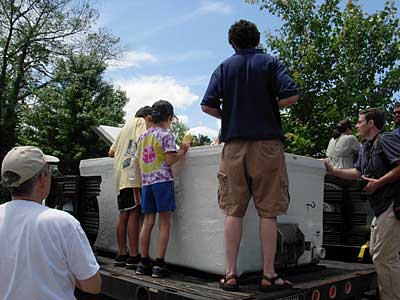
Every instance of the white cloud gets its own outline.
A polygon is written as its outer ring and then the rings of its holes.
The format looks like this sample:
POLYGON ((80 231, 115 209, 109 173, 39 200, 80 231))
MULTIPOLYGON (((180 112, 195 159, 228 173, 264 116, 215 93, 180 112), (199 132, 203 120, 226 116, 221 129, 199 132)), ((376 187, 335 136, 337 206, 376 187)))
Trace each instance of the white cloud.
POLYGON ((230 5, 220 1, 215 2, 211 2, 207 1, 208 2, 203 2, 201 6, 197 9, 201 12, 208 13, 230 14, 234 11, 230 5))
POLYGON ((177 117, 180 122, 186 125, 188 125, 189 117, 186 115, 178 115, 177 117))
POLYGON ((129 101, 124 109, 126 113, 127 118, 135 114, 136 111, 141 107, 145 105, 151 105, 156 101, 162 99, 170 101, 175 108, 185 108, 190 106, 195 102, 199 100, 199 96, 193 93, 188 86, 184 86, 173 77, 161 76, 143 76, 129 80, 116 82, 122 90, 126 91, 129 101))
POLYGON ((189 132, 194 135, 198 135, 200 134, 205 135, 211 138, 216 138, 218 134, 218 131, 214 129, 208 127, 202 126, 197 126, 199 127, 194 127, 189 129, 189 132))
POLYGON ((143 63, 154 63, 158 62, 158 60, 155 56, 150 53, 141 51, 125 51, 127 52, 123 52, 122 57, 119 59, 110 60, 109 63, 109 70, 124 69, 136 67, 140 67, 143 63))
POLYGON ((191 50, 186 52, 180 53, 163 58, 162 61, 171 62, 181 62, 197 60, 202 59, 202 60, 207 59, 209 59, 213 55, 211 51, 207 50, 191 50))
POLYGON ((192 86, 198 86, 207 87, 210 80, 210 75, 201 75, 199 76, 198 76, 190 78, 184 78, 184 82, 189 85, 192 86))
POLYGON ((168 20, 165 20, 162 25, 154 27, 150 30, 144 33, 146 36, 151 35, 162 30, 172 27, 176 27, 188 22, 195 18, 202 17, 209 14, 232 14, 233 10, 232 6, 221 1, 212 2, 210 1, 203 1, 201 5, 197 8, 186 15, 176 16, 168 20))

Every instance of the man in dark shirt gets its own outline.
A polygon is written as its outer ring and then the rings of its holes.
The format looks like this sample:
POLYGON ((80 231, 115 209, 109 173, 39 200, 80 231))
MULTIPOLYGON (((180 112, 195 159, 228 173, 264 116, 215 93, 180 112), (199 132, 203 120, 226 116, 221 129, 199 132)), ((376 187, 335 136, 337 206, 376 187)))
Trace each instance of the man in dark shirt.
POLYGON ((285 108, 297 102, 297 88, 281 63, 275 58, 256 48, 259 44, 260 34, 255 24, 241 19, 230 27, 229 34, 229 42, 235 50, 235 54, 221 63, 213 73, 201 105, 203 112, 222 120, 220 141, 225 143, 223 150, 220 169, 218 173, 219 187, 219 206, 226 211, 225 229, 227 262, 225 278, 219 283, 222 289, 232 291, 238 290, 237 271, 237 258, 241 239, 242 221, 251 195, 260 218, 260 232, 264 262, 261 290, 269 291, 291 287, 290 283, 275 274, 274 261, 276 246, 277 229, 276 216, 287 213, 289 199, 287 172, 282 144, 283 134, 279 109, 285 108))
POLYGON ((381 133, 385 120, 384 112, 377 109, 371 109, 359 112, 359 119, 356 126, 361 138, 366 140, 361 147, 358 161, 352 169, 335 169, 325 160, 328 173, 346 179, 357 179, 361 178, 365 185, 364 190, 375 215, 371 225, 370 248, 370 253, 377 271, 381 299, 400 299, 400 224, 398 207, 400 200, 400 137, 390 132, 381 133))
MULTIPOLYGON (((396 102, 398 103, 395 103, 393 111, 394 113, 394 121, 396 126, 400 126, 400 107, 400 102, 396 102)), ((400 127, 398 127, 392 132, 400 136, 400 127)))

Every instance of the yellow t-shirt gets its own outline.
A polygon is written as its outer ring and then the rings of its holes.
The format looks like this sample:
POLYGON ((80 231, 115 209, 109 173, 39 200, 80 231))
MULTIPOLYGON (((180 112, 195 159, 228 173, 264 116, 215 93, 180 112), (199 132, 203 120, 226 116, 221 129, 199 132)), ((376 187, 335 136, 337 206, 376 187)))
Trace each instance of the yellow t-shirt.
POLYGON ((141 187, 142 183, 138 161, 135 156, 135 151, 136 153, 138 139, 141 134, 146 131, 146 123, 144 118, 136 118, 134 117, 129 120, 121 130, 115 141, 111 147, 110 150, 114 151, 114 155, 115 159, 114 164, 114 173, 117 192, 122 189, 126 188, 141 187))

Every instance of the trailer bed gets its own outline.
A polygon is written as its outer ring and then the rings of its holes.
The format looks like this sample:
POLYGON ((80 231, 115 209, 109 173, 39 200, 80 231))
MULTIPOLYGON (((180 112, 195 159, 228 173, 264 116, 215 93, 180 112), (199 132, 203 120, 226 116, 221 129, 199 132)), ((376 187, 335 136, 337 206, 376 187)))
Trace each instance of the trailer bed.
POLYGON ((361 299, 364 293, 377 288, 377 278, 373 265, 368 264, 346 263, 334 261, 324 261, 317 265, 293 269, 286 272, 285 277, 294 284, 292 289, 268 293, 257 291, 261 278, 261 274, 248 274, 240 278, 241 292, 225 292, 218 287, 218 277, 214 275, 206 276, 193 270, 171 267, 170 277, 161 279, 155 279, 150 276, 136 275, 134 271, 119 267, 113 266, 113 260, 109 258, 100 256, 98 260, 101 267, 101 272, 103 280, 102 294, 119 300, 148 299, 195 299, 199 300, 212 299, 237 300, 242 299, 265 299, 306 300, 311 299, 315 300, 330 299, 329 293, 335 292, 334 299, 361 299), (317 289, 320 298, 313 295, 317 289))

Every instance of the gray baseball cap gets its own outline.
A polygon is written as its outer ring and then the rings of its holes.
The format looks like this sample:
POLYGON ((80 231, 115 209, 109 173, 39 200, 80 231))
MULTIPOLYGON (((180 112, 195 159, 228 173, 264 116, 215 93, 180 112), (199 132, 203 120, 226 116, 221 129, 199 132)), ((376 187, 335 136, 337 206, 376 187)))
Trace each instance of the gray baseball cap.
POLYGON ((34 176, 48 163, 54 163, 59 162, 58 158, 54 156, 46 155, 38 148, 31 146, 21 146, 19 147, 15 147, 8 152, 4 158, 1 169, 2 183, 9 187, 17 187, 34 176), (19 176, 19 178, 10 182, 10 178, 4 173, 8 171, 13 172, 19 176))

